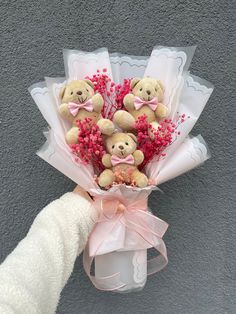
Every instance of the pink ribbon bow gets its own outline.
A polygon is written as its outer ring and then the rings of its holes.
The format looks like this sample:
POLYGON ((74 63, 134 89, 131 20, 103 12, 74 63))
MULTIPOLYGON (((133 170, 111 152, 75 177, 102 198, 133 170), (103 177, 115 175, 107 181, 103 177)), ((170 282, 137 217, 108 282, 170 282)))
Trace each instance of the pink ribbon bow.
POLYGON ((155 97, 149 101, 143 100, 140 98, 136 96, 135 95, 134 102, 134 106, 136 110, 138 110, 144 105, 148 105, 151 110, 154 111, 155 111, 158 105, 158 101, 156 97, 155 97))
POLYGON ((168 262, 166 248, 162 238, 168 227, 167 223, 150 213, 147 209, 147 197, 129 204, 129 200, 124 200, 114 199, 114 197, 96 196, 94 203, 95 207, 100 211, 100 216, 91 234, 83 256, 83 263, 85 271, 96 288, 103 290, 116 290, 125 286, 120 277, 120 273, 116 273, 105 277, 96 277, 91 274, 91 267, 95 256, 115 251, 120 249, 125 250, 138 250, 142 249, 155 248, 159 255, 147 261, 147 274, 149 275, 159 271, 165 267, 168 262), (116 235, 115 237, 110 235, 116 235))
POLYGON ((77 114, 79 110, 80 109, 84 109, 89 112, 92 112, 93 110, 92 101, 90 98, 88 101, 81 103, 79 103, 69 102, 68 107, 70 111, 71 114, 75 117, 77 114))
POLYGON ((130 164, 134 164, 134 158, 131 154, 126 157, 124 158, 119 158, 118 156, 114 155, 112 155, 111 160, 111 162, 113 166, 117 165, 121 163, 130 164))

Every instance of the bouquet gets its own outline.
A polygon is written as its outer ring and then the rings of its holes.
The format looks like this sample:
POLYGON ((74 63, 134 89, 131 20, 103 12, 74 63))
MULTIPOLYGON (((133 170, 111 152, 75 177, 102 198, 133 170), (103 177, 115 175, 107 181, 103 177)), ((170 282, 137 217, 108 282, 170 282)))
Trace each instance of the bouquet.
POLYGON ((163 238, 168 227, 167 223, 153 215, 148 207, 148 196, 160 184, 176 177, 198 166, 210 157, 206 144, 201 136, 193 137, 189 135, 213 90, 213 86, 208 82, 190 74, 188 69, 196 47, 179 48, 156 46, 149 57, 132 56, 115 53, 110 54, 106 48, 99 49, 93 52, 86 52, 74 50, 63 50, 66 78, 52 78, 46 77, 44 82, 34 84, 29 90, 36 104, 50 127, 45 133, 46 142, 36 154, 78 184, 90 194, 99 216, 83 254, 84 269, 94 285, 99 289, 121 292, 139 290, 144 287, 148 275, 160 271, 168 263, 166 247, 163 238), (157 253, 154 258, 148 259, 146 251, 153 247, 157 253))

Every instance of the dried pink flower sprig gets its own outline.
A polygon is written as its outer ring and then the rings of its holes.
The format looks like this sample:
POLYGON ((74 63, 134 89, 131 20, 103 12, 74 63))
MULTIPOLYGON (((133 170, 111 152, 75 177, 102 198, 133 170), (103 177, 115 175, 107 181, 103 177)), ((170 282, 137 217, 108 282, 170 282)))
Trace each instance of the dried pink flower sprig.
POLYGON ((70 145, 72 152, 82 160, 86 164, 91 163, 96 171, 100 171, 104 169, 102 162, 102 157, 105 153, 104 141, 100 131, 96 123, 89 118, 86 118, 82 121, 78 120, 76 123, 80 131, 78 133, 78 144, 72 144, 70 145))
POLYGON ((144 154, 144 160, 140 167, 141 170, 155 157, 161 158, 161 156, 165 156, 164 149, 172 143, 172 135, 176 130, 175 128, 176 126, 171 119, 166 119, 161 122, 157 130, 155 130, 147 120, 145 115, 138 118, 135 124, 135 130, 137 134, 138 145, 138 149, 140 149, 144 154), (149 134, 152 133, 152 136, 149 134))
POLYGON ((124 84, 118 84, 116 85, 107 74, 105 74, 107 71, 106 67, 102 70, 97 69, 97 74, 95 74, 91 77, 86 77, 89 79, 93 82, 95 92, 97 92, 101 94, 104 100, 105 104, 103 108, 102 115, 111 120, 116 110, 123 109, 123 100, 126 94, 128 94, 131 90, 130 83, 131 79, 125 79, 123 83, 124 84))

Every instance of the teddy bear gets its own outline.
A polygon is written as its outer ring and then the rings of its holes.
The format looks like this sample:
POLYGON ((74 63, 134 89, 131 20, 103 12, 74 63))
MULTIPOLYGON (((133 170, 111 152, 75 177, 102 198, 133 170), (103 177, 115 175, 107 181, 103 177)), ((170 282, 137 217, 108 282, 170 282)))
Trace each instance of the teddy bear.
POLYGON ((137 187, 143 188, 148 185, 148 179, 146 175, 138 170, 137 166, 138 166, 142 163, 144 159, 144 155, 142 151, 137 149, 137 140, 136 136, 132 133, 124 133, 114 133, 111 135, 106 137, 105 141, 107 152, 102 158, 102 162, 106 169, 101 173, 98 179, 98 183, 102 188, 109 187, 114 182, 116 182, 116 173, 122 174, 122 183, 128 183, 126 184, 135 183, 137 187))
POLYGON ((92 82, 88 79, 75 80, 68 83, 62 88, 60 92, 60 96, 62 103, 59 108, 59 112, 62 117, 70 122, 72 126, 70 130, 67 132, 65 137, 68 144, 76 144, 78 140, 78 134, 79 130, 76 124, 76 120, 84 120, 85 118, 89 118, 96 122, 101 119, 100 126, 101 130, 107 134, 111 134, 114 130, 113 125, 111 121, 107 119, 102 119, 101 112, 103 107, 104 101, 102 96, 98 93, 95 94, 94 90, 94 86, 92 82))
POLYGON ((138 78, 136 77, 131 80, 131 88, 132 92, 128 94, 124 97, 124 105, 127 111, 123 110, 118 110, 114 115, 113 121, 117 126, 123 130, 128 131, 132 130, 134 128, 135 122, 140 116, 146 115, 148 121, 155 130, 159 127, 158 121, 166 117, 168 112, 167 107, 160 102, 163 100, 164 92, 164 88, 162 84, 159 80, 150 77, 138 78))

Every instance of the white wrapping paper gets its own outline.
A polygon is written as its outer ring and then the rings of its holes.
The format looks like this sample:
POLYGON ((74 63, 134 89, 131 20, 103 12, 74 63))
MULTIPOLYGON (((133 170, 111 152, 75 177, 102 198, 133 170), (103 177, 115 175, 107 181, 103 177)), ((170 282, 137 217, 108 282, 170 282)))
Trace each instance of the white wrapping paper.
MULTIPOLYGON (((147 165, 145 171, 148 176, 156 181, 158 185, 176 177, 202 164, 210 155, 202 136, 190 137, 189 134, 199 117, 213 90, 213 86, 208 82, 190 74, 188 69, 196 47, 179 48, 158 46, 153 49, 150 57, 130 56, 117 53, 110 54, 105 47, 92 52, 86 52, 75 50, 63 50, 66 78, 45 78, 45 82, 32 85, 29 90, 36 104, 49 126, 49 131, 45 132, 46 142, 36 154, 93 195, 104 193, 95 182, 93 167, 76 162, 65 140, 65 133, 70 128, 69 124, 61 119, 58 113, 58 108, 60 104, 59 92, 62 86, 68 81, 84 78, 96 74, 97 70, 107 69, 106 73, 116 84, 121 83, 127 78, 149 76, 161 80, 165 87, 164 104, 169 108, 170 116, 175 122, 177 115, 185 114, 187 118, 185 122, 179 125, 177 130, 181 133, 165 151, 166 156, 159 159, 155 159, 147 165)), ((98 256, 95 260, 95 276, 103 276, 116 271, 121 273, 122 280, 125 281, 125 286, 118 291, 128 291, 142 288, 146 281, 147 267, 146 250, 134 251, 124 244, 128 241, 126 228, 122 228, 102 245, 96 253, 98 256), (118 249, 122 252, 117 251, 117 247, 112 245, 113 240, 120 243, 118 249), (136 274, 139 268, 140 277, 136 274)), ((121 193, 125 189, 131 193, 132 187, 117 186, 117 193, 121 193)))

